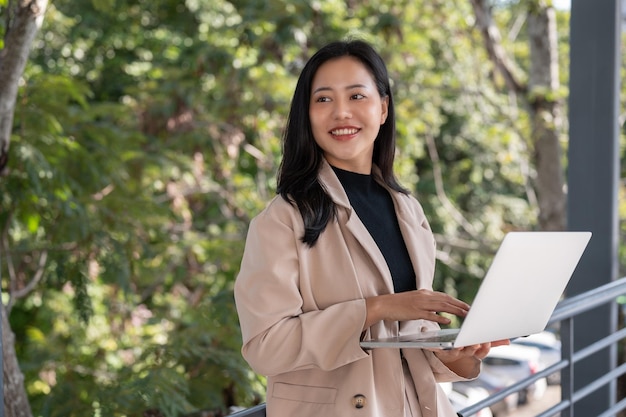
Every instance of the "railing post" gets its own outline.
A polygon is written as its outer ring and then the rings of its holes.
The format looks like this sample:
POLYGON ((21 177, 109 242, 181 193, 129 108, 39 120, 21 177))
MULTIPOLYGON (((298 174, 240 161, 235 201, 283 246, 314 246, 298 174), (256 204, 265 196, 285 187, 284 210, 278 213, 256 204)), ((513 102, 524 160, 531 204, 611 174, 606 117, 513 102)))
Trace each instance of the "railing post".
POLYGON ((561 344, 561 353, 562 359, 567 360, 568 364, 561 372, 561 400, 570 402, 567 408, 563 410, 562 417, 574 417, 573 397, 574 389, 574 365, 573 361, 574 349, 574 317, 571 317, 561 322, 560 326, 561 344))
MULTIPOLYGON (((619 178, 620 86, 621 0, 571 0, 570 34, 569 129, 568 164, 568 230, 592 230, 593 236, 566 290, 568 296, 580 294, 613 281, 618 277, 618 261, 619 229, 618 202, 619 178)), ((596 341, 614 333, 617 327, 617 311, 614 304, 609 304, 576 317, 575 323, 574 348, 579 350, 596 341)), ((586 387, 593 381, 615 368, 617 360, 617 351, 615 345, 610 347, 576 364, 574 386, 576 390, 586 387)), ((575 408, 577 417, 596 416, 616 402, 616 383, 611 383, 577 402, 575 408)))

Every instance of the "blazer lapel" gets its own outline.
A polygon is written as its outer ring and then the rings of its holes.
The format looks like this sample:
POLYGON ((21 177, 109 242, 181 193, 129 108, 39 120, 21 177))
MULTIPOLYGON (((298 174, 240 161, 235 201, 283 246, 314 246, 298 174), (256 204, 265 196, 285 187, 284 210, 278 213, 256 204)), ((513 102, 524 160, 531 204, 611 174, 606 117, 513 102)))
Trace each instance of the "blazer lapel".
POLYGON ((396 213, 398 220, 400 229, 413 266, 416 278, 416 284, 418 289, 424 288, 431 289, 433 284, 431 284, 435 266, 435 242, 431 231, 422 212, 420 218, 419 213, 415 213, 415 209, 407 204, 409 197, 398 193, 391 192, 396 208, 396 213))
POLYGON ((389 293, 393 293, 393 282, 391 277, 391 273, 382 253, 369 232, 357 215, 351 205, 343 187, 332 169, 325 160, 323 166, 320 172, 320 178, 322 183, 333 200, 337 205, 339 210, 345 210, 347 219, 346 228, 367 253, 382 276, 389 293))
POLYGON ((358 217, 354 213, 352 209, 346 224, 347 228, 353 235, 370 257, 383 278, 390 293, 393 293, 393 283, 390 270, 380 250, 369 232, 358 217))

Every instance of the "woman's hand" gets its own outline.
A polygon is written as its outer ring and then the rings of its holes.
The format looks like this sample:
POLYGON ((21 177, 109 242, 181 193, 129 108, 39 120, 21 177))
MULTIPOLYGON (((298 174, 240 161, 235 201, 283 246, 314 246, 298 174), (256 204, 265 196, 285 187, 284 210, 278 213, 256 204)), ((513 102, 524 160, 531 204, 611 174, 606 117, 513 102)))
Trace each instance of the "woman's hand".
POLYGON ((458 375, 468 378, 476 377, 480 371, 480 364, 483 358, 487 356, 492 347, 510 344, 510 340, 506 339, 487 343, 467 346, 465 347, 446 350, 436 349, 428 349, 434 352, 436 357, 444 363, 447 367, 458 375))
POLYGON ((366 321, 364 326, 364 330, 380 320, 394 320, 401 321, 423 319, 428 320, 445 325, 451 322, 449 318, 439 315, 439 313, 447 313, 462 317, 466 316, 469 309, 469 305, 447 294, 424 289, 384 295, 372 297, 366 299, 367 316, 366 321))

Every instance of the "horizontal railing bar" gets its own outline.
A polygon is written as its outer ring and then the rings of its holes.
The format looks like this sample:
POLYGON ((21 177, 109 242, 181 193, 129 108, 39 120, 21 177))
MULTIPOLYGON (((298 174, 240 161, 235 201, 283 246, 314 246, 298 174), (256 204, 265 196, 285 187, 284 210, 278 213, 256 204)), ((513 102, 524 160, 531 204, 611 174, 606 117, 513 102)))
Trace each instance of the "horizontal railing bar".
POLYGON ((536 373, 538 375, 544 376, 548 376, 555 372, 560 371, 569 365, 569 361, 566 359, 561 359, 561 360, 545 368, 541 371, 536 373))
POLYGON ((569 361, 565 359, 561 359, 560 361, 553 364, 545 368, 540 371, 537 372, 532 376, 537 378, 538 379, 549 376, 563 369, 569 365, 569 361))
POLYGON ((504 399, 508 396, 512 394, 517 393, 521 388, 514 385, 513 385, 501 390, 496 393, 465 408, 460 411, 460 415, 472 415, 483 409, 492 405, 504 399))
POLYGON ((610 335, 605 337, 582 349, 574 353, 572 361, 575 363, 613 344, 626 337, 626 327, 610 335))
POLYGON ((498 394, 491 396, 479 401, 474 404, 460 410, 458 414, 462 416, 472 416, 482 410, 494 404, 512 393, 517 392, 512 390, 509 394, 503 395, 503 394, 511 390, 507 389, 498 392, 498 394), (498 400, 494 399, 498 396, 498 400))
POLYGON ((490 406, 512 394, 516 393, 529 386, 541 378, 537 373, 514 383, 511 385, 503 389, 497 393, 477 402, 476 403, 465 408, 459 412, 463 415, 472 415, 485 408, 486 407, 490 406))
POLYGON ((588 291, 582 294, 575 295, 560 302, 555 309, 548 322, 548 325, 572 317, 581 313, 592 309, 613 300, 621 295, 626 294, 626 277, 624 277, 602 286, 588 291))
POLYGON ((461 415, 471 415, 488 406, 490 406, 505 398, 509 395, 519 392, 520 390, 529 386, 533 383, 555 372, 554 371, 562 369, 568 365, 568 360, 561 360, 555 364, 526 378, 517 382, 478 402, 461 410, 461 415))
MULTIPOLYGON (((615 301, 617 297, 626 293, 626 276, 610 283, 564 300, 558 304, 548 322, 548 326, 556 322, 560 322, 609 302, 615 301)), ((529 377, 517 382, 493 395, 461 410, 461 415, 472 415, 483 409, 496 403, 511 394, 518 392, 536 381, 568 366, 569 362, 566 358, 529 377)), ((575 353, 572 359, 572 364, 626 337, 626 329, 623 329, 575 353)), ((614 379, 614 375, 623 373, 619 367, 595 382, 591 386, 599 385, 589 391, 589 385, 583 390, 574 394, 578 396, 573 402, 602 386, 614 379)), ((564 400, 536 417, 550 417, 570 406, 572 401, 564 400)))
POLYGON ((598 416, 599 417, 612 417, 616 415, 621 411, 625 409, 626 409, 626 398, 620 401, 614 405, 606 411, 598 416))
POLYGON ((564 410, 570 406, 571 402, 568 400, 563 400, 552 407, 534 417, 551 417, 555 416, 560 412, 564 410))
MULTIPOLYGON (((573 402, 575 403, 597 389, 612 381, 626 372, 626 364, 624 364, 619 367, 606 374, 601 378, 597 379, 593 383, 578 391, 574 395, 573 402)), ((571 401, 567 400, 563 400, 549 409, 538 415, 535 417, 550 417, 563 410, 571 404, 571 401)), ((553 367, 561 368, 568 365, 568 360, 562 360, 554 365, 532 376, 550 375, 553 367)), ((626 407, 626 401, 623 405, 611 407, 611 410, 616 411, 620 411, 626 407)), ((602 414, 606 417, 614 415, 614 413, 602 414)), ((475 412, 485 407, 483 407, 471 411, 475 412)))
POLYGON ((574 403, 585 397, 591 393, 605 385, 625 373, 626 373, 626 364, 622 364, 601 377, 595 380, 579 390, 573 393, 573 397, 572 399, 574 403))
POLYGON ((240 411, 230 415, 230 416, 235 417, 258 417, 265 416, 266 414, 266 405, 267 404, 263 403, 256 406, 240 411))

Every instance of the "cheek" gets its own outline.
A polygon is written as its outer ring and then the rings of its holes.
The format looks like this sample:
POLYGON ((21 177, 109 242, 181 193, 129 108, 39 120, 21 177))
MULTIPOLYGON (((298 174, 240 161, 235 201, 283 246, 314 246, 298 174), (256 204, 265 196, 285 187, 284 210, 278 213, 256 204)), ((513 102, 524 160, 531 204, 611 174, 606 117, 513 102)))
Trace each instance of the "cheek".
POLYGON ((319 146, 320 142, 320 137, 323 131, 321 121, 319 115, 314 112, 310 112, 309 115, 309 121, 314 140, 319 146))
POLYGON ((316 124, 317 119, 318 121, 317 112, 313 110, 309 110, 309 121, 311 124, 312 125, 316 124))
POLYGON ((371 113, 372 120, 375 120, 380 121, 380 124, 383 124, 385 120, 385 114, 381 106, 372 106, 371 113))
POLYGON ((317 131, 323 128, 323 118, 320 112, 313 111, 309 111, 309 119, 313 132, 317 131))

